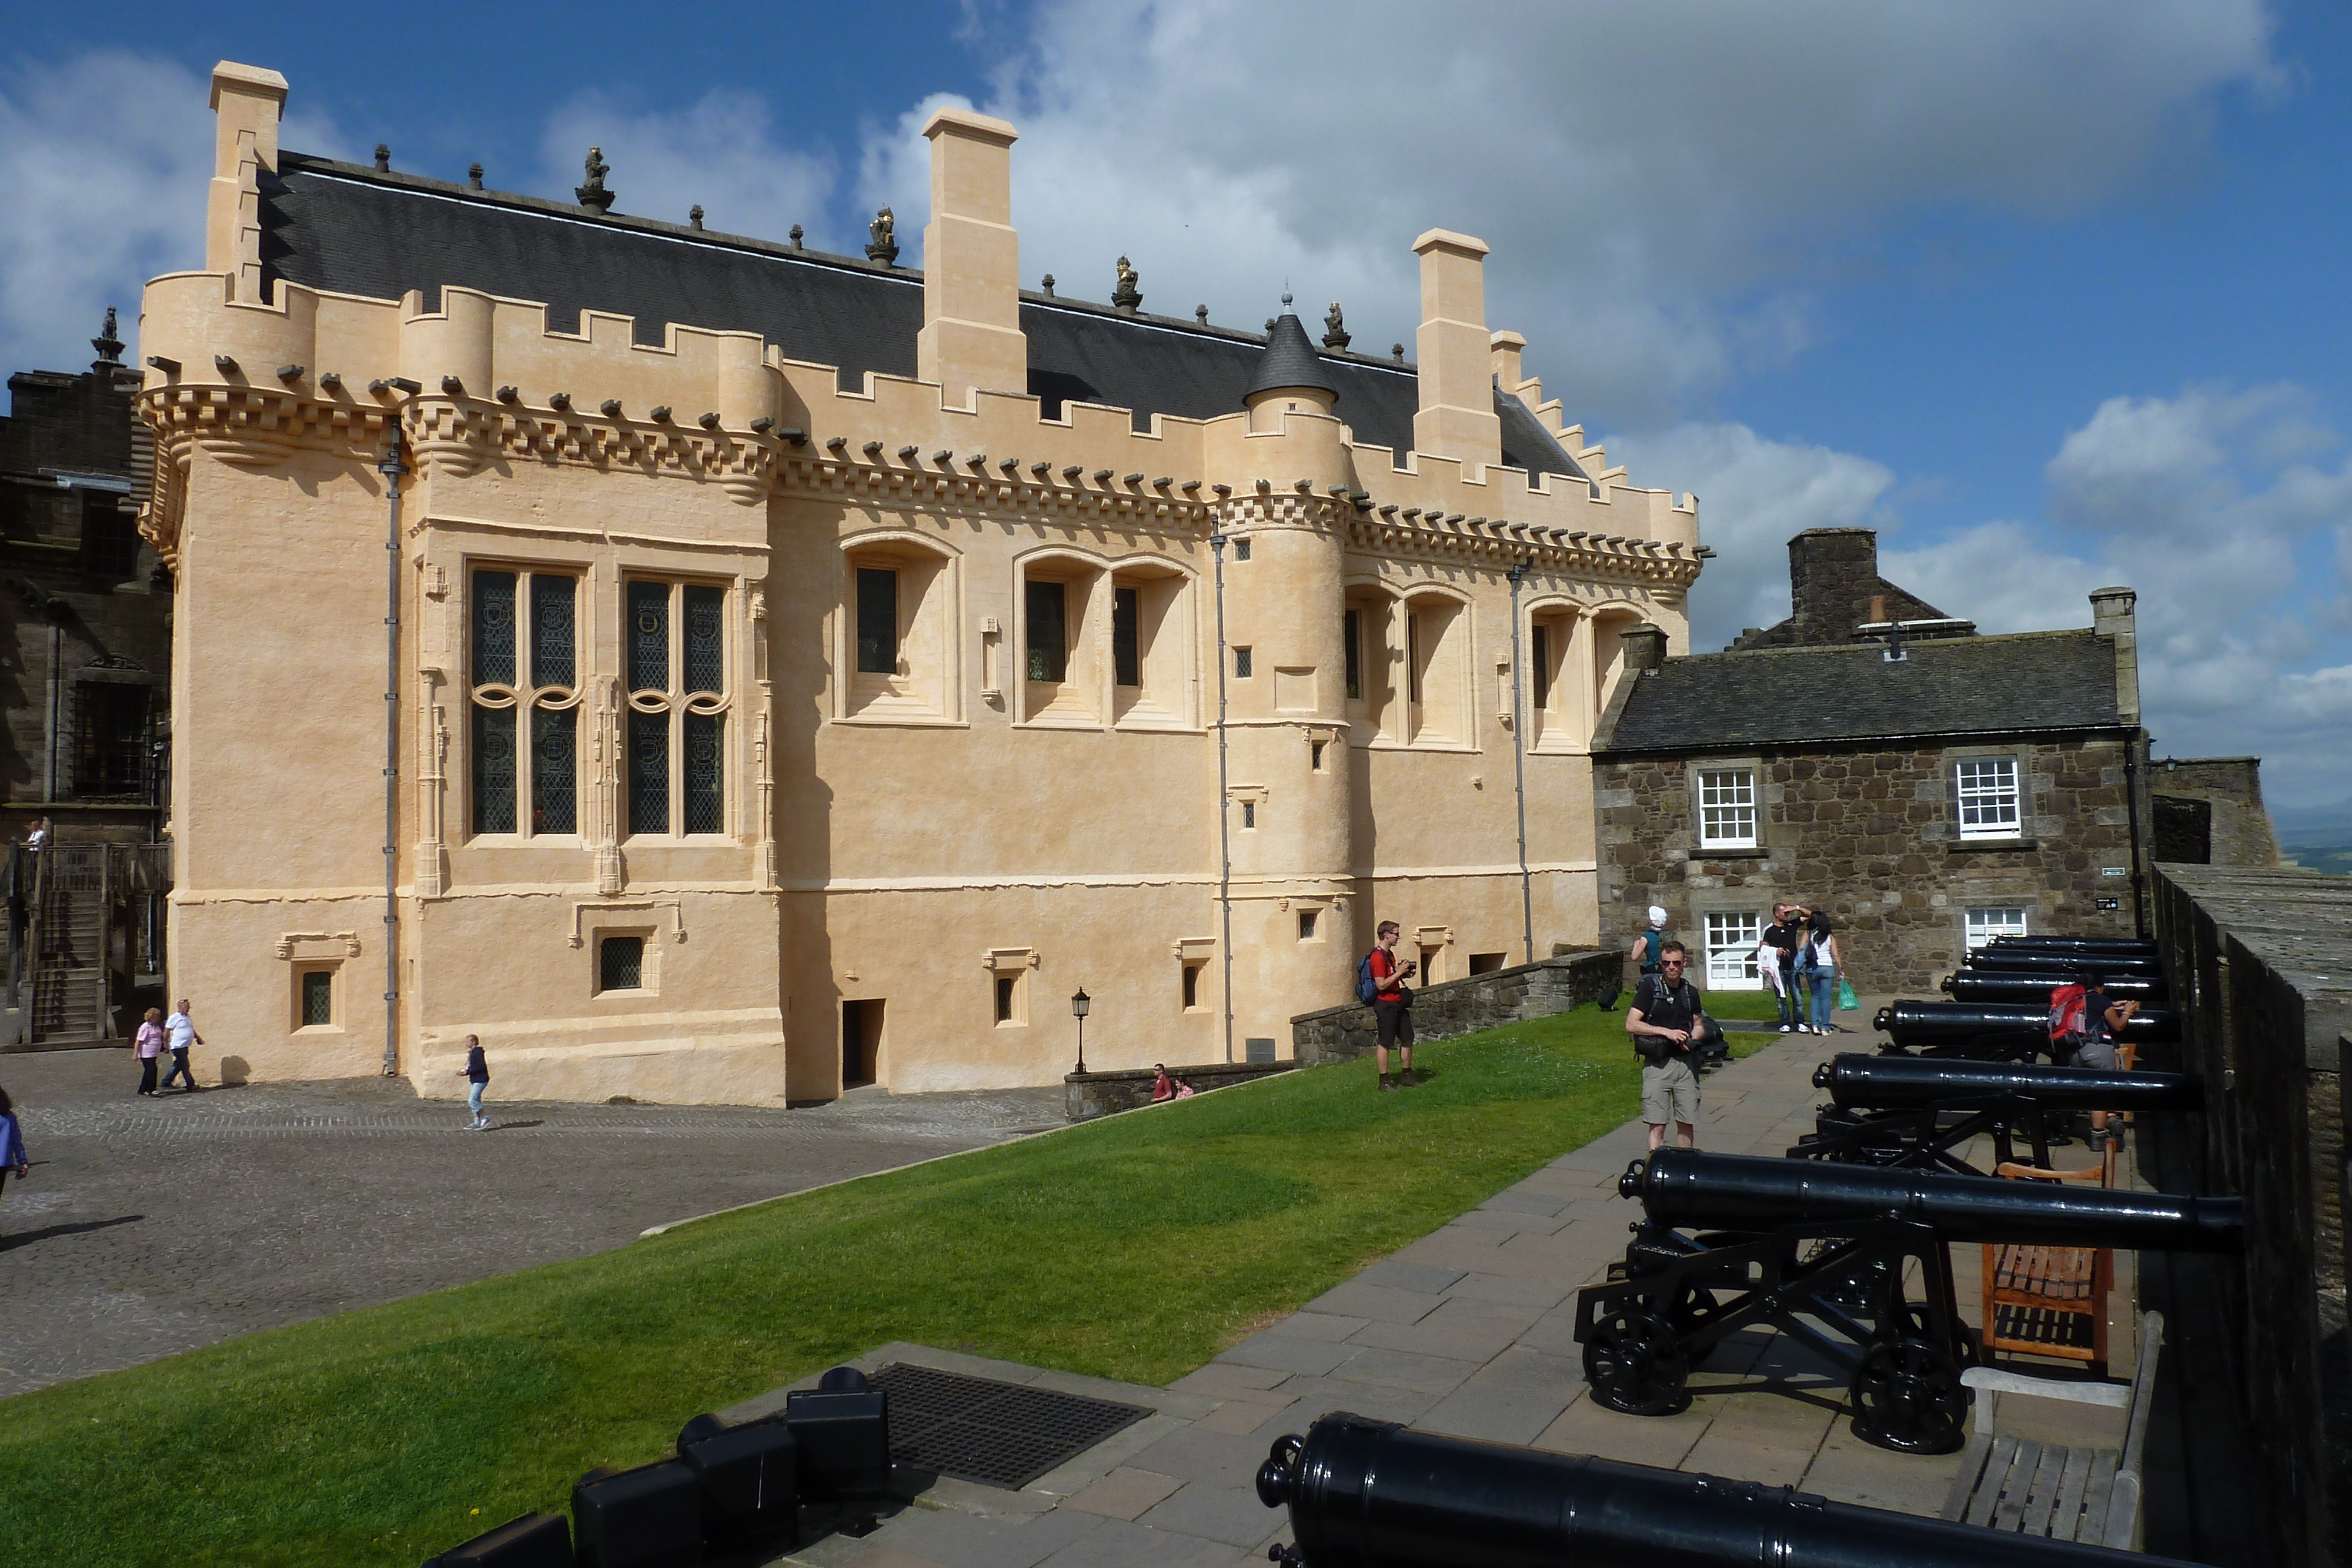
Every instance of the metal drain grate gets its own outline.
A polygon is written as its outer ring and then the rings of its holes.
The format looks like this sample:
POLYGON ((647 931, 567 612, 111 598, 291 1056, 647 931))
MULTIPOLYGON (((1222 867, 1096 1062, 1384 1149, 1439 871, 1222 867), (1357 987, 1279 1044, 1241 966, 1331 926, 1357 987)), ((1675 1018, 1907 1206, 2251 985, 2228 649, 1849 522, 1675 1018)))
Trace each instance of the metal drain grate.
POLYGON ((896 1363, 876 1372, 873 1381, 887 1392, 890 1448, 893 1460, 944 1476, 1015 1490, 1153 1412, 1149 1408, 896 1363))

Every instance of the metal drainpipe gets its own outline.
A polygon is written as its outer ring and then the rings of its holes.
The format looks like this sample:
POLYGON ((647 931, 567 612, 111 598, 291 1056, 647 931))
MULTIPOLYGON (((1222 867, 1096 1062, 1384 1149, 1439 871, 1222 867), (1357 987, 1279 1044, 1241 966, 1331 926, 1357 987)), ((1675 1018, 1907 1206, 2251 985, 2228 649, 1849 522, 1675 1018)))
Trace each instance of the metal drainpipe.
POLYGON ((397 998, 397 843, 400 651, 401 477, 408 471, 402 460, 400 426, 396 422, 391 426, 388 447, 377 468, 385 477, 388 501, 386 656, 383 865, 384 869, 385 1031, 383 1074, 389 1078, 398 1075, 397 998))
POLYGON ((1519 594, 1522 582, 1532 563, 1524 558, 1507 571, 1511 601, 1512 726, 1514 739, 1517 819, 1517 849, 1522 894, 1526 963, 1535 963, 1533 945, 1531 883, 1527 847, 1524 723, 1521 681, 1519 594))
POLYGON ((62 627, 58 601, 53 597, 45 601, 43 610, 49 625, 44 789, 44 810, 58 799, 58 753, 61 726, 61 700, 62 627))
POLYGON ((2142 786, 2141 770, 2138 765, 2145 732, 2137 728, 2126 737, 2126 803, 2131 850, 2131 883, 2135 934, 2144 938, 2147 934, 2143 881, 2139 799, 2142 786))
POLYGON ((1219 900, 1221 908, 1223 984, 1223 1059, 1229 1065, 1234 1060, 1233 953, 1230 888, 1231 873, 1227 741, 1227 657, 1224 601, 1223 553, 1226 538, 1221 526, 1209 537, 1214 560, 1218 684, 1218 752, 1220 859, 1219 900))

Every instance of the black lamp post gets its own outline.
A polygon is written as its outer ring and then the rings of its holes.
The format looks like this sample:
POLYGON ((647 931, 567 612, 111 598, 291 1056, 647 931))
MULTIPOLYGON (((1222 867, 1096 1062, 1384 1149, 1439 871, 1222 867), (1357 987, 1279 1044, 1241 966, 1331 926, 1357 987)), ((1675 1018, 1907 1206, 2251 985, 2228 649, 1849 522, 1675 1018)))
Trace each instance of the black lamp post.
POLYGON ((1082 1076, 1087 1071, 1084 1061, 1083 1035, 1085 1020, 1090 1009, 1091 999, 1082 988, 1071 997, 1071 1007, 1074 1017, 1077 1019, 1078 1041, 1076 1072, 1082 1076))

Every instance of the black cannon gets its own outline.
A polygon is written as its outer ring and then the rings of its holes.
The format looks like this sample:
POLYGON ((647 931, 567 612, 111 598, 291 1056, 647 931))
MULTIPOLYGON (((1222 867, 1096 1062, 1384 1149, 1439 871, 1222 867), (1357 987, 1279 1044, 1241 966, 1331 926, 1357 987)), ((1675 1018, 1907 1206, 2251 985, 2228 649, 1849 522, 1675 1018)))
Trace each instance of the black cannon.
POLYGON ((1832 1103, 1819 1111, 1815 1132, 1787 1151, 1788 1156, 1880 1166, 1948 1169, 1961 1175, 1984 1175, 1952 1151, 1981 1134, 1990 1134, 1999 1164, 2015 1159, 2013 1139, 2021 1134, 2028 1142, 2033 1166, 2050 1165, 2045 1122, 2050 1113, 2087 1110, 2139 1112, 2200 1109, 2203 1102, 2201 1080, 2190 1075, 2152 1072, 2117 1072, 1959 1059, 1927 1060, 1901 1056, 1844 1053, 1817 1068, 1812 1083, 1830 1092, 1832 1103))
POLYGON ((2099 953, 2155 956, 2160 949, 2153 939, 2139 937, 2092 937, 2060 936, 2000 936, 1990 939, 1985 946, 2003 950, 2099 953))
POLYGON ((1847 1504, 1796 1490, 1587 1456, 1561 1454, 1438 1435, 1342 1412, 1322 1416, 1305 1433, 1276 1438, 1255 1484, 1261 1502, 1288 1511, 1293 1543, 1267 1554, 1285 1568, 1692 1568, 1773 1564, 1780 1568, 2189 1568, 2170 1560, 1847 1504))
MULTIPOLYGON (((1965 969, 1948 975, 1941 983, 1940 989, 1956 1001, 1976 1004, 2048 1006, 2054 990, 2074 981, 2074 977, 1965 969)), ((2137 1000, 2145 1007, 2168 1005, 2171 999, 2168 984, 2161 976, 2105 976, 2101 989, 2113 1000, 2137 1000)))
MULTIPOLYGON (((1898 1051, 1925 1051, 1930 1054, 1994 1059, 2027 1059, 2049 1051, 2048 1005, 1945 1002, 1905 999, 1883 1007, 1873 1021, 1898 1051)), ((2119 1038, 2122 1041, 2141 1044, 2179 1040, 2179 1014, 2171 1009, 2147 1008, 2128 1020, 2119 1038)))
POLYGON ((2237 1250, 2242 1243, 2240 1201, 1990 1179, 1937 1172, 1660 1149, 1620 1177, 1620 1195, 1641 1200, 1646 1215, 1608 1281, 1579 1291, 1574 1331, 1593 1398, 1605 1407, 1633 1415, 1664 1415, 1686 1406, 1688 1373, 1731 1335, 1752 1324, 1769 1324, 1847 1374, 1856 1436, 1893 1451, 1939 1454, 1961 1446, 1967 1396, 1958 1375, 1975 1350, 1958 1315, 1948 1244, 1978 1242, 2210 1252, 2237 1250), (1911 1301, 1906 1277, 1916 1267, 1925 1300, 1911 1301))
POLYGON ((2067 983, 2089 972, 2104 977, 2159 976, 2163 972, 2161 960, 2152 956, 2036 952, 2016 953, 1987 948, 1968 955, 1961 967, 1964 973, 2008 973, 2053 977, 2053 983, 2067 983))

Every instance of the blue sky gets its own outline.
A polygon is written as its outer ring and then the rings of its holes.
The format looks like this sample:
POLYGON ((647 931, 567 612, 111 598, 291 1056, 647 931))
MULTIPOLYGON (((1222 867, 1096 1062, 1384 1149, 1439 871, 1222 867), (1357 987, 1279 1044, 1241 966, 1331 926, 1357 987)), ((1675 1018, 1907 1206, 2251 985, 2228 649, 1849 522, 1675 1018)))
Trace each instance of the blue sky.
POLYGON ((426 27, 412 10, 231 19, 156 5, 22 8, 0 60, 0 365, 78 365, 106 300, 131 307, 145 275, 195 262, 210 150, 204 75, 222 57, 275 67, 292 82, 288 145, 360 157, 386 141, 397 167, 457 179, 478 158, 494 187, 564 194, 591 141, 604 146, 622 211, 677 218, 699 201, 712 227, 846 247, 884 199, 916 248, 925 198, 919 124, 945 95, 1013 118, 1024 274, 1056 273, 1065 293, 1107 298, 1113 258, 1133 256, 1150 308, 1255 323, 1288 285, 1303 301, 1343 300, 1360 347, 1412 337, 1412 235, 1438 225, 1489 239, 1489 321, 1529 337, 1528 367, 1642 483, 1700 493, 1703 533, 1722 553, 1693 602, 1697 648, 1786 612, 1785 538, 1806 525, 1874 524, 1890 577, 1991 631, 2088 623, 2087 591, 2114 580, 2139 587, 2150 727, 2174 755, 2261 753, 2274 803, 2343 800, 2352 686, 2352 358, 2344 280, 2352 274, 2352 17, 2340 4, 2134 0, 1605 5, 977 4, 652 12, 639 5, 478 9, 426 27))

